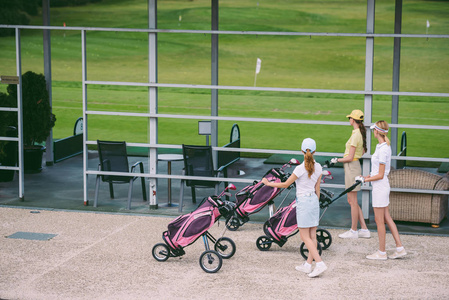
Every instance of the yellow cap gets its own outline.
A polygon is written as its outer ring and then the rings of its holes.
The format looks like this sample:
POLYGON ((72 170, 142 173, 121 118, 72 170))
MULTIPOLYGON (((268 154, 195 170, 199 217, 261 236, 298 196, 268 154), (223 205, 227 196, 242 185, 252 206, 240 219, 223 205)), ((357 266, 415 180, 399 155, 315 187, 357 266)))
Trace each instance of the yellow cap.
POLYGON ((350 118, 351 118, 355 120, 359 120, 363 121, 364 117, 364 115, 362 111, 360 110, 353 110, 350 114, 345 117, 350 118))

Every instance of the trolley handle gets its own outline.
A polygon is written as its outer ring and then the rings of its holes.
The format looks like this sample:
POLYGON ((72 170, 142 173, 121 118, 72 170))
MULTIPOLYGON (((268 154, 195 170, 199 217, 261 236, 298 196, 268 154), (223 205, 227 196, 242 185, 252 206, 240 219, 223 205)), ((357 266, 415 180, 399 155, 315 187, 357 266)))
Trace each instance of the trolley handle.
POLYGON ((355 183, 341 193, 336 197, 330 201, 331 202, 326 205, 328 206, 346 194, 354 190, 358 185, 362 183, 361 181, 356 181, 355 183))

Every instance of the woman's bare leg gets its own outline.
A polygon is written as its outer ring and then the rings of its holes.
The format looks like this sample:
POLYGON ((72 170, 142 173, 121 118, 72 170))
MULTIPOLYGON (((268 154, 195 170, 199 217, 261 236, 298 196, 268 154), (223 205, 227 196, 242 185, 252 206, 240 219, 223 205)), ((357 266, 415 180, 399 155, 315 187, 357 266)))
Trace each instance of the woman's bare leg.
POLYGON ((315 237, 315 242, 312 240, 311 235, 311 229, 313 228, 299 228, 300 236, 302 240, 305 244, 307 248, 309 251, 309 255, 307 261, 310 265, 314 259, 317 263, 322 261, 317 249, 316 240, 316 227, 314 227, 315 237))
POLYGON ((377 227, 378 234, 379 240, 379 250, 383 252, 385 252, 386 242, 386 238, 385 217, 385 207, 374 207, 375 220, 377 227))
POLYGON ((347 195, 348 203, 350 204, 351 210, 351 229, 357 232, 357 227, 359 221, 360 224, 362 229, 367 229, 367 228, 363 215, 363 213, 358 203, 357 196, 357 192, 352 191, 354 192, 349 192, 347 195))
POLYGON ((389 208, 387 206, 384 213, 386 215, 384 216, 386 224, 387 224, 392 234, 396 244, 396 247, 402 247, 402 243, 400 239, 399 233, 396 225, 391 216, 389 212, 389 208))

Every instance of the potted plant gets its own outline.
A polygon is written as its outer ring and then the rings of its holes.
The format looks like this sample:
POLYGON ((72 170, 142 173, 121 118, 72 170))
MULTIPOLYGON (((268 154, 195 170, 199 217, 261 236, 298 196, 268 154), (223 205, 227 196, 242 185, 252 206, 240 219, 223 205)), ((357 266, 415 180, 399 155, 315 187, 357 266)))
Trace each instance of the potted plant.
MULTIPOLYGON (((22 75, 22 87, 23 127, 24 161, 24 170, 28 172, 40 172, 42 169, 42 156, 45 149, 41 144, 46 140, 55 124, 56 118, 52 112, 49 100, 49 96, 46 85, 46 81, 44 75, 29 71, 22 75)), ((17 86, 10 84, 7 88, 8 93, 14 101, 12 106, 17 107, 17 86)), ((17 119, 14 124, 17 124, 17 119)))

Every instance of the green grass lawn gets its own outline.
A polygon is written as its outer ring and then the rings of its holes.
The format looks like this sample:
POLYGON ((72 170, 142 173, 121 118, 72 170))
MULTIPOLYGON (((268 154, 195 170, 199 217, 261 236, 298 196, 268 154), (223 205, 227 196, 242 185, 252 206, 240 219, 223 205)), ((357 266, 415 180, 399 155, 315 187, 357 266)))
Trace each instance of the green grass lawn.
MULTIPOLYGON (((262 58, 262 69, 257 78, 257 86, 353 90, 364 90, 365 39, 344 37, 290 37, 221 35, 219 41, 219 85, 253 86, 256 58, 262 58)), ((339 1, 230 1, 220 1, 220 30, 328 32, 365 32, 366 1, 355 2, 339 1)), ((354 108, 364 109, 364 95, 317 94, 308 93, 219 91, 219 116, 338 121, 346 121, 345 116, 354 108)), ((148 82, 148 39, 145 33, 91 32, 87 33, 88 80, 148 82)), ((53 137, 60 138, 71 135, 74 123, 82 114, 81 63, 81 42, 80 31, 52 31, 53 109, 57 119, 53 137)), ((158 82, 165 83, 210 84, 210 35, 161 33, 158 37, 158 82)), ((449 39, 420 39, 402 38, 400 90, 412 92, 448 92, 449 66, 449 39)), ((297 150, 303 137, 313 137, 318 141, 318 151, 342 152, 352 128, 342 126, 239 122, 242 135, 242 147, 297 150)), ((147 0, 104 0, 99 3, 86 6, 51 9, 51 25, 74 26, 147 28, 147 0)), ((209 30, 210 26, 210 0, 179 1, 158 1, 158 28, 209 30)), ((449 22, 449 1, 420 1, 404 1, 402 33, 422 34, 426 32, 426 19, 430 22, 429 34, 448 34, 449 22)), ((148 94, 146 88, 88 86, 89 110, 147 112, 148 94)), ((120 139, 132 142, 148 142, 148 121, 144 118, 89 116, 89 139, 120 139)), ((449 126, 449 106, 447 98, 423 97, 400 97, 399 123, 407 124, 442 125, 449 126)), ((210 115, 210 90, 159 88, 159 113, 203 115, 210 115)), ((449 153, 448 132, 440 130, 407 130, 409 156, 447 157, 449 153), (429 145, 423 152, 423 145, 429 145)), ((159 144, 189 144, 204 143, 205 138, 197 134, 197 120, 177 120, 160 118, 159 123, 159 144)), ((375 38, 374 90, 391 91, 392 81, 393 38, 375 38)), ((43 73, 42 31, 22 30, 22 69, 43 73)), ((376 1, 376 33, 394 33, 394 1, 376 1)), ((0 38, 0 74, 5 75, 15 74, 15 43, 13 37, 0 38)), ((374 95, 373 120, 391 120, 391 97, 374 95)), ((219 121, 219 144, 226 144, 232 122, 219 121)), ((41 25, 43 20, 35 17, 32 24, 41 25)), ((0 91, 5 91, 6 86, 0 84, 0 91)))

